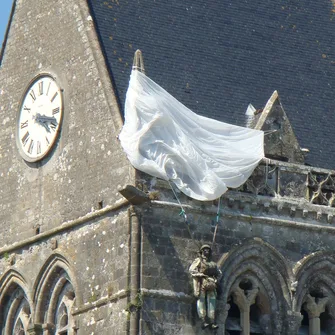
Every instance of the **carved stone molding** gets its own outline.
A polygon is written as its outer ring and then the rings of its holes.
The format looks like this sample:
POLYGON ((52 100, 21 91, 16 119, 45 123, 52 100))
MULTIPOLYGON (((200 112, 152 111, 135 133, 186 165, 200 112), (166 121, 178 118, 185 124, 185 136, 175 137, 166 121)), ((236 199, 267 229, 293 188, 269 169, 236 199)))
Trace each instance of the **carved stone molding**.
POLYGON ((328 175, 319 173, 314 173, 310 172, 308 176, 308 187, 310 191, 310 202, 314 204, 322 205, 331 207, 335 207, 335 177, 329 173, 328 175))
POLYGON ((240 320, 240 324, 242 328, 242 335, 249 335, 250 331, 250 306, 256 302, 256 298, 259 291, 259 287, 255 287, 255 281, 244 278, 238 282, 232 289, 232 296, 234 301, 239 308, 241 313, 240 320))
POLYGON ((243 192, 250 193, 257 195, 264 195, 273 197, 276 196, 277 186, 278 182, 277 167, 271 166, 259 165, 255 170, 251 176, 238 190, 243 192))
POLYGON ((328 304, 329 313, 335 313, 335 309, 330 302, 334 299, 335 293, 334 283, 335 267, 335 254, 332 252, 319 251, 305 257, 298 262, 294 269, 295 277, 296 283, 297 281, 296 291, 293 296, 294 302, 294 309, 299 312, 302 306, 309 315, 309 318, 318 317, 320 314, 323 307, 328 304))
POLYGON ((49 334, 55 330, 55 325, 50 323, 44 323, 42 326, 42 327, 44 331, 44 333, 48 335, 49 334))
POLYGON ((308 314, 309 319, 319 318, 321 313, 325 312, 326 305, 329 301, 328 297, 319 298, 313 297, 309 294, 308 294, 305 301, 304 305, 303 305, 305 310, 308 314))
POLYGON ((233 288, 232 294, 234 301, 239 308, 241 312, 245 311, 250 310, 250 306, 255 303, 257 295, 259 291, 259 288, 256 288, 248 290, 244 290, 242 289, 238 286, 237 286, 233 288))
POLYGON ((43 329, 41 324, 33 324, 28 327, 27 331, 29 335, 42 335, 43 333, 43 329))

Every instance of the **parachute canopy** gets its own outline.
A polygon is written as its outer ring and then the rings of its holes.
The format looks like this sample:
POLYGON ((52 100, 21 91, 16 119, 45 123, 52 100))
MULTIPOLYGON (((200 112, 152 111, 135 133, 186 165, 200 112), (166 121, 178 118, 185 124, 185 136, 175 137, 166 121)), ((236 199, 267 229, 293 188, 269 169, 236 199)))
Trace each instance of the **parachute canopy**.
POLYGON ((140 71, 133 70, 131 76, 126 97, 125 110, 125 122, 119 137, 121 144, 131 163, 135 168, 156 177, 172 181, 183 193, 195 199, 205 201, 216 199, 226 192, 227 187, 234 188, 238 187, 246 181, 264 155, 263 143, 264 135, 262 131, 232 125, 198 115, 193 112, 177 100, 161 87, 140 71))

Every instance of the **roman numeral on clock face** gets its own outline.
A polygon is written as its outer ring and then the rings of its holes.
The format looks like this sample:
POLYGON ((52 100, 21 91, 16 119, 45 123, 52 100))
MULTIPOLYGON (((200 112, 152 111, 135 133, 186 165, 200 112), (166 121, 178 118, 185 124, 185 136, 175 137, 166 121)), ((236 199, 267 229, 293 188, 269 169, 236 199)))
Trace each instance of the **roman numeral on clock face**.
POLYGON ((28 150, 29 153, 31 154, 33 150, 34 146, 34 141, 35 140, 31 139, 28 150))
POLYGON ((57 124, 53 123, 53 122, 50 123, 50 127, 54 132, 56 130, 57 124))
POLYGON ((51 84, 51 82, 49 82, 49 83, 46 94, 48 96, 51 84))
POLYGON ((41 145, 40 141, 37 141, 37 151, 36 149, 38 155, 39 154, 41 153, 41 145))
POLYGON ((30 95, 34 103, 35 99, 36 101, 36 96, 34 90, 31 90, 30 95))
POLYGON ((39 95, 43 95, 43 81, 40 81, 38 84, 39 91, 39 95))
POLYGON ((52 103, 56 97, 57 97, 58 93, 57 91, 53 96, 51 100, 52 103))
POLYGON ((28 131, 27 131, 24 136, 23 136, 21 140, 24 146, 26 145, 29 139, 30 135, 28 131))
POLYGON ((52 114, 54 115, 60 112, 60 107, 56 107, 58 108, 53 109, 52 114))
POLYGON ((24 121, 26 122, 21 122, 21 127, 20 125, 21 129, 22 129, 26 127, 28 127, 28 120, 24 121))

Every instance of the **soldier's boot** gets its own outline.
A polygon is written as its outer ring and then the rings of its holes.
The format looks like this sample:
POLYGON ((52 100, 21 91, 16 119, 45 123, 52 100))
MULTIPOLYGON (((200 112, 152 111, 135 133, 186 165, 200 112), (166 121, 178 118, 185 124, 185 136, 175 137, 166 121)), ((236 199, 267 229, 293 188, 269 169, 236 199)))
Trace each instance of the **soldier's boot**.
POLYGON ((215 320, 210 320, 210 323, 211 329, 215 330, 213 329, 217 329, 220 327, 216 324, 215 320))
POLYGON ((202 329, 204 329, 208 327, 209 327, 210 324, 207 322, 205 318, 200 319, 202 320, 202 329))

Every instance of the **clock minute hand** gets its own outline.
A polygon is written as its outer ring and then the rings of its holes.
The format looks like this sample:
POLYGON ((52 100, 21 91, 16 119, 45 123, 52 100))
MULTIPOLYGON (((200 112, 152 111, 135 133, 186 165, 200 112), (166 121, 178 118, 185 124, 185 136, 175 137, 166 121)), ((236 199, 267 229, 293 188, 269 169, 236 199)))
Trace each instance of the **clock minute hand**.
POLYGON ((37 122, 41 122, 43 123, 48 122, 52 123, 51 122, 57 123, 57 121, 55 117, 51 117, 37 113, 35 118, 37 122))

